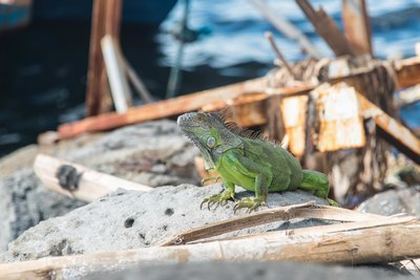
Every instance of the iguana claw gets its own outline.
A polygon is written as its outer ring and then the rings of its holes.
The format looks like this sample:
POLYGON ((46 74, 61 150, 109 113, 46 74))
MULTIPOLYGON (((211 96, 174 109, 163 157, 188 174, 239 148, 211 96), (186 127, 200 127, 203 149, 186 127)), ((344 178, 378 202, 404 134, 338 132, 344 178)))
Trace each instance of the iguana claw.
POLYGON ((261 198, 253 197, 246 197, 235 203, 235 205, 233 209, 235 214, 236 212, 236 211, 242 208, 248 208, 248 213, 252 213, 251 212, 256 210, 259 206, 263 206, 267 203, 265 203, 265 199, 260 197, 261 198))
POLYGON ((228 200, 235 200, 234 196, 234 192, 233 192, 229 190, 224 190, 222 193, 213 195, 203 200, 200 205, 200 209, 202 209, 203 205, 206 203, 207 203, 207 207, 210 211, 213 205, 216 205, 215 210, 218 206, 222 206, 226 205, 228 200))

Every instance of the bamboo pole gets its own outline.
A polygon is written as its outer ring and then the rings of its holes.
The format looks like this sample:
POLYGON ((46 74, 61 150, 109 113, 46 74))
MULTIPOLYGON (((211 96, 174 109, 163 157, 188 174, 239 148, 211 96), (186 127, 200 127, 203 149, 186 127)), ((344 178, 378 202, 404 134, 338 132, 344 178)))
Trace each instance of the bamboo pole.
POLYGON ((90 202, 95 200, 119 189, 123 189, 141 191, 148 191, 153 189, 153 188, 103 173, 98 172, 89 169, 81 165, 58 159, 46 155, 40 154, 36 158, 33 167, 36 174, 48 189, 86 202, 90 202))
POLYGON ((81 278, 89 272, 121 269, 130 265, 136 265, 144 263, 177 263, 211 261, 290 261, 328 263, 361 264, 366 263, 391 262, 420 257, 420 223, 407 218, 391 219, 385 223, 371 223, 376 225, 368 227, 363 221, 361 227, 357 227, 358 223, 350 223, 348 229, 336 230, 335 226, 323 226, 324 230, 319 233, 308 228, 301 232, 297 230, 272 232, 261 235, 257 235, 231 240, 214 241, 198 244, 163 247, 154 247, 122 251, 90 253, 91 254, 44 258, 37 260, 0 264, 0 279, 51 279, 51 275, 60 279, 70 275, 77 275, 81 278))

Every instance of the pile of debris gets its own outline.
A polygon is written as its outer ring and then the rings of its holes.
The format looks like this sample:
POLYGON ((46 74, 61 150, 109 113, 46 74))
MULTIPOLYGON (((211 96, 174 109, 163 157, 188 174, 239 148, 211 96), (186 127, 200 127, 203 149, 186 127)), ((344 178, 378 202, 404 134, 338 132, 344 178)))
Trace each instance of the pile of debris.
MULTIPOLYGON (((273 22, 281 31, 298 40, 310 59, 294 64, 286 62, 271 34, 266 35, 277 55, 277 67, 265 77, 219 88, 131 108, 121 108, 123 112, 103 114, 60 126, 57 132, 40 135, 40 146, 29 148, 0 161, 0 169, 5 171, 0 182, 0 217, 3 224, 0 241, 0 249, 6 250, 1 258, 8 263, 0 264, 1 277, 10 279, 60 277, 71 278, 148 263, 174 263, 213 261, 288 261, 353 264, 391 263, 420 258, 420 224, 417 219, 420 215, 418 183, 418 171, 415 166, 406 182, 410 187, 382 192, 360 206, 359 211, 327 206, 324 200, 300 191, 269 195, 268 208, 250 214, 242 212, 235 216, 232 202, 213 210, 199 209, 202 199, 221 190, 220 183, 198 188, 200 180, 209 177, 195 148, 180 135, 173 121, 159 119, 177 116, 185 112, 226 110, 226 117, 240 126, 260 129, 265 134, 279 141, 301 160, 303 166, 329 173, 336 199, 344 205, 353 207, 369 196, 385 190, 385 178, 389 175, 391 162, 396 158, 390 147, 396 147, 404 156, 403 165, 420 160, 420 143, 416 135, 399 121, 393 98, 394 91, 420 84, 420 56, 394 61, 373 60, 369 26, 364 1, 344 1, 345 36, 323 9, 315 10, 307 0, 296 1, 337 57, 333 59, 322 59, 303 36, 286 22, 273 22), (116 130, 106 134, 86 134, 112 129, 116 130)), ((259 1, 253 1, 269 20, 274 20, 268 9, 259 1)), ((112 38, 106 37, 111 52, 119 50, 112 38)), ((99 98, 88 112, 101 107, 99 98)), ((244 190, 239 196, 249 195, 244 190)))

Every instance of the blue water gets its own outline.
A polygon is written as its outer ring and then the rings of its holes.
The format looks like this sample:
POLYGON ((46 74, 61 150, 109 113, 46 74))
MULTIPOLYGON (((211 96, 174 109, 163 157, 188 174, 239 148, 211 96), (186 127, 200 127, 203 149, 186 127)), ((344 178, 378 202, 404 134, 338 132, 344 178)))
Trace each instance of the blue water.
MULTIPOLYGON (((200 40, 188 45, 185 50, 184 61, 184 67, 191 68, 200 65, 206 64, 216 68, 222 68, 251 61, 270 64, 274 56, 267 42, 263 36, 264 31, 272 31, 275 35, 281 49, 288 60, 294 61, 304 58, 299 46, 293 41, 285 37, 271 26, 249 0, 192 0, 192 4, 189 18, 191 29, 208 29, 211 33, 203 36, 200 40)), ((373 37, 373 45, 375 56, 382 58, 408 56, 414 55, 414 44, 420 41, 420 0, 383 0, 379 1, 367 0, 368 12, 371 18, 373 37)), ((317 47, 321 53, 327 56, 332 56, 331 52, 319 36, 315 33, 312 25, 308 22, 295 2, 291 0, 266 0, 272 11, 287 19, 300 29, 317 47)), ((170 35, 161 34, 158 38, 164 56, 161 62, 166 65, 171 65, 175 57, 176 44, 170 35)), ((341 0, 336 0, 311 1, 315 7, 322 6, 335 20, 341 27, 341 0)), ((162 25, 163 30, 171 29, 182 13, 182 2, 179 2, 168 18, 162 25)))

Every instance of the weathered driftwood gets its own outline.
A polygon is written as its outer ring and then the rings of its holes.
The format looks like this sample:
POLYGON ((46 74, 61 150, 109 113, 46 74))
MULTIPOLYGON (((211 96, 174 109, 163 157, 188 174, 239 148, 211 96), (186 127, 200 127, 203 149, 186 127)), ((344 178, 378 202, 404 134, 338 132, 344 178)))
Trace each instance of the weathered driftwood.
POLYGON ((344 0, 343 2, 342 13, 344 25, 345 34, 352 48, 357 55, 361 55, 366 54, 372 55, 373 53, 372 49, 371 32, 371 28, 366 5, 365 0, 344 0))
POLYGON ((113 176, 91 170, 83 166, 66 161, 58 159, 45 155, 40 154, 36 157, 33 168, 36 174, 48 189, 83 201, 90 202, 119 189, 124 189, 140 191, 148 191, 153 188, 129 181, 113 176))
POLYGON ((125 68, 123 60, 120 54, 119 48, 120 48, 116 40, 110 35, 105 35, 101 40, 101 45, 102 53, 105 63, 108 79, 115 108, 117 113, 125 113, 132 104, 131 92, 129 87, 127 78, 125 74, 125 68))
POLYGON ((240 217, 236 217, 223 221, 213 223, 178 234, 163 242, 162 246, 176 245, 188 243, 189 242, 212 237, 242 229, 256 226, 282 220, 287 220, 299 218, 333 220, 335 221, 348 222, 373 221, 388 218, 383 216, 362 213, 342 208, 319 205, 315 205, 314 202, 305 203, 268 209, 240 217))
POLYGON ((315 10, 309 2, 308 0, 296 0, 297 3, 302 10, 305 14, 308 19, 314 26, 317 32, 325 41, 331 49, 335 54, 336 56, 349 55, 354 55, 354 52, 349 43, 347 39, 344 35, 340 30, 332 18, 324 11, 322 7, 318 10, 315 10))
POLYGON ((115 38, 119 38, 120 23, 122 7, 122 1, 118 0, 95 0, 93 3, 92 18, 91 35, 90 40, 89 61, 87 79, 86 106, 87 115, 91 116, 100 114, 110 110, 112 103, 110 98, 104 61, 101 51, 100 40, 107 34, 114 36, 115 38))
MULTIPOLYGON (((70 138, 83 133, 107 130, 116 128, 121 126, 163 118, 178 115, 186 112, 199 110, 204 107, 209 108, 219 109, 233 101, 235 98, 246 99, 248 104, 254 102, 247 97, 250 94, 255 96, 257 104, 263 100, 262 96, 266 89, 266 80, 264 77, 235 84, 199 92, 138 107, 129 109, 127 113, 123 114, 109 113, 94 117, 89 117, 76 122, 61 125, 58 129, 60 139, 70 138)), ((420 57, 415 57, 394 62, 391 66, 395 72, 400 88, 414 85, 420 82, 420 57)), ((299 85, 301 86, 273 89, 268 93, 279 95, 286 97, 305 95, 317 85, 299 85)), ((357 79, 370 72, 360 72, 346 77, 334 78, 333 82, 344 81, 348 82, 357 79)), ((253 124, 252 118, 248 118, 246 122, 243 123, 239 120, 240 125, 248 126, 253 124)), ((260 125, 264 123, 260 117, 258 121, 260 125)))
POLYGON ((61 278, 66 275, 76 275, 80 277, 91 271, 121 269, 129 265, 137 265, 143 263, 179 263, 205 261, 292 261, 326 263, 337 263, 356 264, 382 262, 390 262, 420 257, 420 223, 408 218, 389 218, 388 221, 374 222, 364 222, 327 226, 323 226, 321 231, 310 228, 280 231, 251 236, 230 240, 215 241, 199 244, 162 247, 153 247, 123 251, 103 252, 81 255, 42 258, 38 260, 12 263, 0 264, 0 279, 50 279, 52 275, 57 278, 61 278), (337 225, 342 227, 337 229, 337 225))

